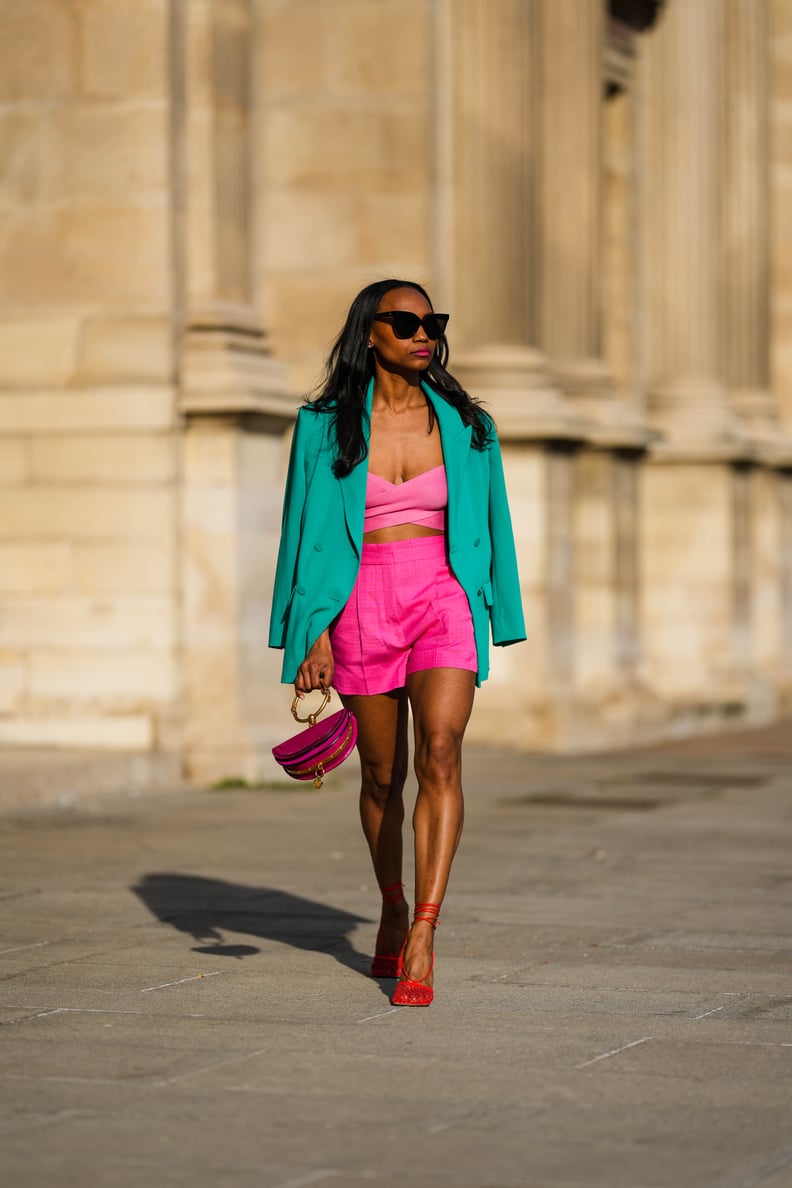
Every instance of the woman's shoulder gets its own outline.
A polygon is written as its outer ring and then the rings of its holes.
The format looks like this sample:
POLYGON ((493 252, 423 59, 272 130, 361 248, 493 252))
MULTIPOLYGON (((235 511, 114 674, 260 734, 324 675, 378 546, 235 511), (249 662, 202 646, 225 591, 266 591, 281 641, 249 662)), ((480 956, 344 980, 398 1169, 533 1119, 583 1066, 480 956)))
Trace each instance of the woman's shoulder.
POLYGON ((332 415, 335 411, 335 406, 329 405, 319 398, 313 400, 307 397, 299 407, 298 412, 298 417, 301 417, 309 421, 313 420, 320 421, 332 415))
POLYGON ((317 458, 329 448, 328 429, 331 423, 331 419, 312 409, 309 404, 303 404, 298 409, 291 436, 291 456, 295 461, 299 460, 307 465, 317 458))
POLYGON ((298 408, 295 430, 301 438, 318 439, 325 435, 332 421, 331 410, 324 406, 319 405, 315 402, 306 401, 298 408))

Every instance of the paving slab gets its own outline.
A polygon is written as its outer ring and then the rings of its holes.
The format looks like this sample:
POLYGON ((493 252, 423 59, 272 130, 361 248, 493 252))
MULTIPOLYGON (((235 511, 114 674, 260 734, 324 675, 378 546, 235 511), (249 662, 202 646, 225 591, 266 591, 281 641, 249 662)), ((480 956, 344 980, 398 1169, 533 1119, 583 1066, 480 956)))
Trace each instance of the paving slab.
POLYGON ((437 938, 436 1003, 425 1011, 390 1006, 391 983, 366 976, 377 925, 376 891, 357 821, 355 777, 350 767, 334 774, 319 793, 293 785, 222 792, 177 786, 150 795, 116 785, 56 804, 17 803, 0 813, 0 1180, 5 1188, 182 1188, 307 1188, 311 1185, 480 1188, 792 1188, 792 724, 766 730, 610 755, 552 757, 473 749, 466 756, 467 826, 437 938))

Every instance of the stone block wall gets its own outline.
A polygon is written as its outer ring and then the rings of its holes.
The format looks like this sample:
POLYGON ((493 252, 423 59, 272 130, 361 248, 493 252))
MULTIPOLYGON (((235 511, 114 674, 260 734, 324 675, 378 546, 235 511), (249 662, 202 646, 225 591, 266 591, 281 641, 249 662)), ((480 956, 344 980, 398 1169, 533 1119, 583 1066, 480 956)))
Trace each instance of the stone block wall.
POLYGON ((170 750, 194 778, 270 775, 269 746, 288 729, 289 690, 279 685, 280 656, 265 647, 290 426, 302 392, 311 389, 355 291, 377 276, 416 278, 450 311, 451 370, 488 405, 500 427, 523 585, 528 643, 492 652, 492 677, 478 696, 469 737, 518 747, 591 748, 771 716, 790 704, 792 688, 792 11, 788 0, 666 0, 651 31, 614 30, 605 0, 405 0, 399 7, 365 0, 0 0, 0 742, 170 750))
POLYGON ((0 141, 4 145, 0 187, 0 676, 0 742, 140 749, 168 744, 179 690, 176 544, 179 453, 174 414, 169 106, 168 5, 166 0, 77 0, 19 4, 0 3, 0 141))
POLYGON ((183 535, 181 556, 183 649, 184 763, 186 774, 197 779, 274 777, 278 771, 269 749, 289 733, 293 721, 288 709, 294 691, 280 684, 281 653, 266 648, 270 603, 281 523, 281 477, 285 471, 289 435, 241 432, 232 421, 205 418, 190 424, 184 439, 183 535))

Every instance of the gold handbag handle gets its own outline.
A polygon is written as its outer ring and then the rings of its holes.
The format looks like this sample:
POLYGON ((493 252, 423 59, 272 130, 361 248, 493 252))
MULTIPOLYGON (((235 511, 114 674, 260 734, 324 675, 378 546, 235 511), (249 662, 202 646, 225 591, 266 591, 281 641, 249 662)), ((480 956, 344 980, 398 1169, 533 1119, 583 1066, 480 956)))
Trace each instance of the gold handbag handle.
POLYGON ((296 694, 291 706, 291 712, 296 721, 300 723, 307 723, 312 726, 316 724, 316 720, 324 710, 331 699, 331 691, 330 687, 322 687, 323 699, 321 704, 318 709, 303 718, 298 715, 297 709, 300 699, 296 694))

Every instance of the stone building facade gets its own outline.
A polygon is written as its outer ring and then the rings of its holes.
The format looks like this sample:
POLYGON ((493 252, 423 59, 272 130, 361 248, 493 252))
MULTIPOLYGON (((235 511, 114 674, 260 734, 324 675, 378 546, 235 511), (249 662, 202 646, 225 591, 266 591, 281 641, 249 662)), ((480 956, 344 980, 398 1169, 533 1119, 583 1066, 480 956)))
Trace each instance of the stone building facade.
POLYGON ((400 0, 17 0, 0 1, 0 744, 108 748, 163 756, 197 778, 268 775, 270 745, 288 730, 288 690, 279 685, 280 658, 265 642, 290 424, 357 289, 386 274, 418 278, 450 313, 451 367, 498 420, 515 520, 529 642, 495 653, 493 675, 479 696, 469 737, 524 748, 591 748, 774 718, 792 703, 792 0, 400 0))

